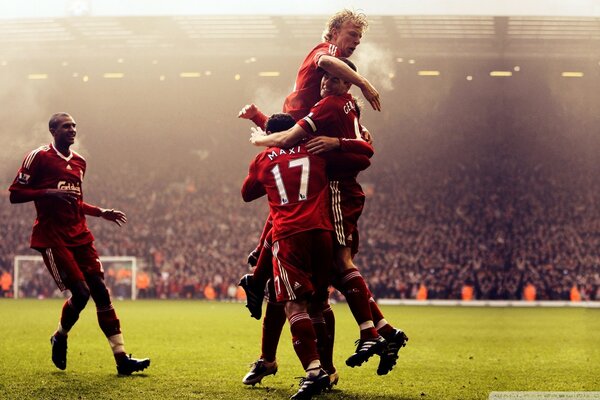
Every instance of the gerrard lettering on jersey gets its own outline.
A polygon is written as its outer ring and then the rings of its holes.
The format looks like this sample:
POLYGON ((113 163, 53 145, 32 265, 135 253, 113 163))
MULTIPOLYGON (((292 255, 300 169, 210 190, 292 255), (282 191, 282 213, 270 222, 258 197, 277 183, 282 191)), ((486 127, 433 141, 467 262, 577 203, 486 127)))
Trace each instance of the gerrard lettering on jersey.
POLYGON ((354 101, 348 101, 343 107, 345 114, 347 114, 352 110, 356 110, 354 101))
POLYGON ((287 149, 279 149, 279 151, 274 150, 267 154, 268 157, 271 161, 281 155, 295 154, 299 154, 303 152, 301 146, 294 146, 294 147, 287 149))

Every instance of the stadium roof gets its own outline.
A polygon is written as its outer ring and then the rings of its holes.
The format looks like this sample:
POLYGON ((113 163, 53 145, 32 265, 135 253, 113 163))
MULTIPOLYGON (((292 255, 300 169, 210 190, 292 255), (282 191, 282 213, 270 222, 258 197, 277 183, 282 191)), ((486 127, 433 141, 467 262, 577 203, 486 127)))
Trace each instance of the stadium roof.
POLYGON ((259 1, 235 0, 225 0, 218 2, 211 2, 191 0, 4 0, 0 4, 0 18, 5 19, 28 18, 57 18, 69 16, 162 16, 185 15, 328 15, 343 8, 361 9, 369 15, 477 15, 500 16, 600 16, 600 3, 596 0, 372 0, 307 0, 299 1, 263 0, 259 1))
POLYGON ((319 40, 327 15, 345 7, 361 9, 369 16, 370 24, 367 41, 393 50, 394 56, 521 57, 600 58, 600 1, 590 0, 487 0, 438 0, 322 1, 285 2, 265 1, 253 2, 233 0, 207 3, 193 0, 175 0, 168 2, 160 0, 127 1, 121 0, 4 0, 0 5, 0 57, 90 56, 123 52, 147 52, 191 55, 225 55, 232 54, 255 55, 304 52, 307 46, 319 40))

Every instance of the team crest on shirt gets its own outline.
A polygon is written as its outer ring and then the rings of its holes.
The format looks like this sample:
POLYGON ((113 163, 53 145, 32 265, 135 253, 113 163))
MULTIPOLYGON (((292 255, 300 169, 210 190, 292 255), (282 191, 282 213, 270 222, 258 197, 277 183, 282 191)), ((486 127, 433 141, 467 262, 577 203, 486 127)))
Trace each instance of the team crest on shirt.
POLYGON ((17 182, 24 185, 28 184, 31 176, 30 175, 23 172, 19 172, 17 178, 17 182))

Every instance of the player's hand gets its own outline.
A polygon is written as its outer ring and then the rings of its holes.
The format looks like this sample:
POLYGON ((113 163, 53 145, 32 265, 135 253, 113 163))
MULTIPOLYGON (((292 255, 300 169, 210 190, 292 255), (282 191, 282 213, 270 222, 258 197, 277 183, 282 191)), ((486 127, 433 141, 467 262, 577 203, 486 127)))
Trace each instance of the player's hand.
POLYGON ((258 113, 258 109, 256 105, 254 104, 249 104, 245 106, 244 106, 238 114, 238 118, 247 119, 251 119, 257 115, 258 113))
POLYGON ((369 130, 363 126, 361 126, 361 132, 364 140, 371 145, 373 144, 373 137, 369 130))
POLYGON ((261 140, 265 137, 266 137, 266 132, 264 131, 260 128, 256 127, 252 127, 251 129, 250 142, 254 145, 258 146, 262 146, 261 140))
POLYGON ((121 211, 112 209, 103 209, 101 215, 99 216, 109 221, 115 222, 118 226, 121 226, 127 222, 126 214, 121 211))
POLYGON ((309 153, 316 154, 320 154, 329 151, 337 149, 341 146, 338 138, 329 137, 323 136, 318 136, 309 140, 306 145, 306 148, 309 153))
POLYGON ((373 87, 369 81, 365 79, 363 85, 361 86, 361 90, 365 98, 371 105, 373 109, 377 111, 381 111, 381 107, 380 98, 378 91, 373 87))
POLYGON ((79 195, 79 191, 72 189, 46 189, 46 196, 54 197, 66 202, 69 204, 74 205, 76 204, 79 195))
POLYGON ((257 249, 255 249, 251 252, 250 252, 247 258, 247 262, 251 267, 255 267, 257 265, 258 259, 260 255, 260 251, 257 249))

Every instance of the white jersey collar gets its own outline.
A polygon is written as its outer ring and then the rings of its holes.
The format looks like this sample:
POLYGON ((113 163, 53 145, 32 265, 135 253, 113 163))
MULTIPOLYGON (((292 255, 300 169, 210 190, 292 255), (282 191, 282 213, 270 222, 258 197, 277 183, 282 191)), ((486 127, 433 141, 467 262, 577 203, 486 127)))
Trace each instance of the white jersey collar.
POLYGON ((68 162, 70 161, 73 156, 73 152, 69 149, 69 155, 66 157, 58 150, 57 149, 54 143, 55 142, 51 143, 51 146, 59 157, 63 159, 68 162))

